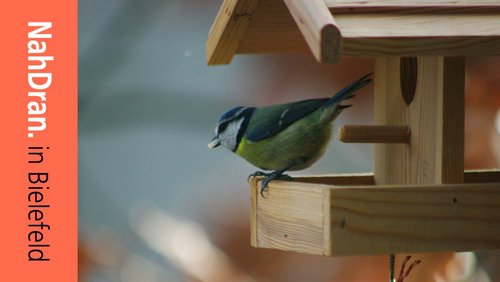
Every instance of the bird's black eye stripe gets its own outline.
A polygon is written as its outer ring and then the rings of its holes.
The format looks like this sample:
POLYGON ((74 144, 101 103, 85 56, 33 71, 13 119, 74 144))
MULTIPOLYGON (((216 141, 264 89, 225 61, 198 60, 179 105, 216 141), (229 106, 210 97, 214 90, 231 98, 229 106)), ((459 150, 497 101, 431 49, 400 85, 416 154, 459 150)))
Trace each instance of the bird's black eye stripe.
POLYGON ((228 122, 224 122, 220 124, 219 125, 217 131, 217 132, 221 133, 220 132, 224 131, 227 127, 229 120, 228 122))

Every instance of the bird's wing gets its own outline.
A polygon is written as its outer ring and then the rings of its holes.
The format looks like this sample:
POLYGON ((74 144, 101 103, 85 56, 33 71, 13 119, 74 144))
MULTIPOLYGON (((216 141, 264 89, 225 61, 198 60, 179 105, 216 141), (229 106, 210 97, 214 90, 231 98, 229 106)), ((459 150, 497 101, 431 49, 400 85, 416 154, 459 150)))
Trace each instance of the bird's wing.
POLYGON ((257 142, 269 138, 275 135, 285 129, 293 123, 318 109, 326 103, 330 99, 327 98, 323 99, 312 99, 286 104, 264 107, 256 110, 251 118, 250 123, 247 129, 246 138, 250 141, 257 142))

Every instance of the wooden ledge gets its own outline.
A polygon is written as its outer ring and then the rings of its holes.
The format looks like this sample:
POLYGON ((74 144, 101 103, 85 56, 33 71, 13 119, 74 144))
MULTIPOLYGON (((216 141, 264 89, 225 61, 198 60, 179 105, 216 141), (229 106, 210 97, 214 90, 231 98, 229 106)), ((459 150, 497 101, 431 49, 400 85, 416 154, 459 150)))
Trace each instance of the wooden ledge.
POLYGON ((489 171, 487 172, 466 172, 465 181, 480 179, 498 181, 494 183, 478 183, 435 185, 415 185, 411 186, 381 185, 374 186, 371 175, 303 177, 292 182, 280 181, 271 181, 264 199, 259 195, 260 183, 257 179, 251 179, 250 185, 252 204, 251 227, 251 244, 255 247, 276 249, 328 256, 367 255, 414 252, 500 250, 500 171, 489 171), (324 180, 342 185, 315 184, 324 180), (345 185, 352 182, 355 186, 345 185))

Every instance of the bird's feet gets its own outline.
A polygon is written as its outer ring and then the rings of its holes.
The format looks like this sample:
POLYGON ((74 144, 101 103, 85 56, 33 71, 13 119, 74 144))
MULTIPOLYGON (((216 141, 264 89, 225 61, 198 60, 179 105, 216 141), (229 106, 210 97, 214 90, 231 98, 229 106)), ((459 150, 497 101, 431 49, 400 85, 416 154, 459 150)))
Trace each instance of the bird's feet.
POLYGON ((261 186, 260 193, 263 198, 265 198, 264 194, 263 193, 267 191, 267 187, 269 182, 273 180, 286 180, 290 181, 294 179, 291 176, 284 174, 280 171, 274 171, 269 173, 265 173, 260 171, 258 171, 248 177, 252 177, 259 176, 263 176, 264 178, 262 181, 261 186))
POLYGON ((266 177, 271 173, 266 173, 262 171, 256 171, 255 173, 251 174, 247 177, 247 183, 249 182, 250 178, 255 177, 263 176, 266 177))

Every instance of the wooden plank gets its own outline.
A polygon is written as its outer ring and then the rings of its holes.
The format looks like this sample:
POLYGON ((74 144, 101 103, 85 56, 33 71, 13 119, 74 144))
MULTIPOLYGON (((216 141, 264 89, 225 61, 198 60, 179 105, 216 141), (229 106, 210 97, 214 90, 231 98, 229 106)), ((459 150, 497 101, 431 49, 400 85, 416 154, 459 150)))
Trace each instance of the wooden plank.
POLYGON ((494 36, 500 36, 500 29, 496 28, 500 25, 500 10, 494 13, 489 11, 484 13, 475 14, 467 13, 429 13, 425 11, 412 13, 385 13, 335 14, 335 18, 344 38, 395 38, 399 37, 414 38, 423 38, 443 36, 443 37, 494 36))
POLYGON ((339 141, 346 143, 408 143, 410 139, 411 133, 410 129, 408 127, 392 126, 370 125, 346 125, 341 127, 339 131, 339 141))
POLYGON ((304 176, 300 176, 294 177, 294 181, 297 182, 316 184, 335 185, 339 186, 374 185, 374 180, 373 173, 358 173, 354 174, 340 174, 324 175, 304 176))
POLYGON ((206 44, 207 65, 226 64, 230 63, 238 48, 240 40, 243 38, 251 18, 257 7, 258 0, 224 0, 224 1, 210 30, 206 44))
MULTIPOLYGON (((299 182, 315 184, 320 184, 342 186, 366 186, 375 184, 373 173, 357 173, 353 174, 338 174, 324 175, 302 176, 293 177, 295 182, 299 182)), ((464 183, 478 184, 479 183, 500 183, 500 169, 489 169, 485 170, 466 170, 463 175, 464 183)))
POLYGON ((419 252, 490 250, 500 250, 500 218, 497 214, 500 210, 500 190, 496 184, 466 185, 426 186, 406 186, 395 188, 381 186, 374 189, 367 188, 353 189, 331 189, 332 237, 339 242, 332 241, 332 253, 339 255, 376 254, 419 252))
POLYGON ((389 253, 487 250, 500 250, 500 183, 479 184, 415 185, 379 185, 375 190, 372 185, 351 187, 310 184, 297 182, 275 181, 270 183, 266 198, 261 198, 258 194, 259 185, 254 181, 251 186, 252 205, 256 211, 256 217, 252 219, 253 233, 252 246, 331 256, 358 255, 372 255, 389 253))
POLYGON ((282 53, 299 52, 301 53, 310 52, 309 47, 291 15, 283 0, 266 0, 265 3, 260 5, 254 14, 246 32, 240 43, 237 53, 245 54, 264 53, 282 53))
MULTIPOLYGON (((259 191, 256 189, 250 189, 251 208, 250 217, 250 236, 251 246, 257 246, 259 245, 258 241, 258 237, 259 229, 257 224, 258 220, 258 207, 257 202, 258 204, 259 191)), ((257 178, 255 177, 251 177, 249 181, 250 188, 251 187, 257 187, 257 178)))
MULTIPOLYGON (((342 55, 349 56, 376 57, 405 56, 407 57, 420 56, 500 56, 500 36, 470 37, 463 37, 433 37, 415 38, 411 37, 403 38, 344 38, 342 55)), ((299 50, 294 51, 299 52, 299 50)))
POLYGON ((473 0, 417 0, 419 1, 411 0, 324 0, 326 5, 331 8, 347 8, 368 7, 372 8, 379 7, 448 7, 452 8, 461 7, 459 8, 468 7, 466 8, 475 7, 496 7, 500 6, 498 0, 479 1, 473 0))
POLYGON ((340 51, 341 35, 336 23, 330 12, 326 6, 323 0, 284 0, 284 2, 287 6, 290 13, 294 19, 298 27, 305 39, 311 51, 319 62, 332 63, 336 63, 340 61, 340 51))

